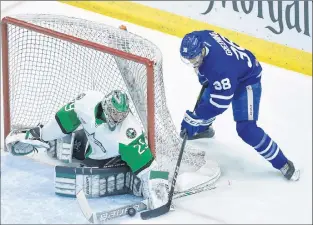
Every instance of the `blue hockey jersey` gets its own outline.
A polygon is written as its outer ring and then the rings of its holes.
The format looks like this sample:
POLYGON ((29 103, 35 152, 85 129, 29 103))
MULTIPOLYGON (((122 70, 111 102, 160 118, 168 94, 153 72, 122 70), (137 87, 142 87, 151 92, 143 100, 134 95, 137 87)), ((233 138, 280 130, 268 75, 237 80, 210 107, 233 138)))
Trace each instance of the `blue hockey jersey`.
POLYGON ((202 104, 199 105, 194 112, 202 119, 210 119, 220 114, 226 110, 230 104, 236 90, 245 86, 259 82, 260 80, 262 68, 261 66, 253 54, 249 51, 243 48, 217 33, 209 30, 205 30, 201 31, 194 31, 200 38, 208 52, 199 68, 195 68, 198 75, 199 80, 201 84, 208 82, 208 87, 201 99, 202 104))

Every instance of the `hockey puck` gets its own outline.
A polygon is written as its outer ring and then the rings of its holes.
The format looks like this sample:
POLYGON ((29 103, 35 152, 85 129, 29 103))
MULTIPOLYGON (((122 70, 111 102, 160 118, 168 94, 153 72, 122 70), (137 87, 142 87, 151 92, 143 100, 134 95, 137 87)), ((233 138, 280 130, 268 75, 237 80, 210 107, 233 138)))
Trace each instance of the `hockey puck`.
POLYGON ((130 207, 127 211, 127 214, 131 217, 135 216, 136 214, 136 210, 135 209, 131 207, 131 209, 130 207))

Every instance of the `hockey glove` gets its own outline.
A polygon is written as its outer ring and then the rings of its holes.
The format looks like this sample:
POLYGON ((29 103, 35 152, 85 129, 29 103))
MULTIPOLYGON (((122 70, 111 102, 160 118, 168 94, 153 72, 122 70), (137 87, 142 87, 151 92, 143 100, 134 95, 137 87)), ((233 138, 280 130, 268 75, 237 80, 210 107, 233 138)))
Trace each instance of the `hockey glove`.
POLYGON ((50 146, 49 143, 42 141, 40 137, 41 137, 41 127, 37 127, 32 129, 19 129, 11 131, 9 135, 6 138, 6 145, 9 152, 14 155, 26 155, 32 152, 38 148, 43 148, 47 149, 51 147, 50 146))
POLYGON ((211 119, 207 120, 203 120, 199 118, 196 114, 194 114, 188 110, 187 110, 185 114, 184 118, 181 124, 181 133, 183 133, 185 129, 187 131, 187 135, 189 139, 198 134, 203 132, 208 129, 208 128, 212 123, 215 119, 215 117, 211 119))
POLYGON ((207 86, 209 82, 207 78, 205 77, 207 76, 202 75, 199 71, 197 67, 195 70, 195 71, 198 77, 198 79, 201 85, 206 86, 207 86))
POLYGON ((206 86, 207 86, 209 82, 207 78, 203 76, 198 75, 198 79, 201 85, 206 86))

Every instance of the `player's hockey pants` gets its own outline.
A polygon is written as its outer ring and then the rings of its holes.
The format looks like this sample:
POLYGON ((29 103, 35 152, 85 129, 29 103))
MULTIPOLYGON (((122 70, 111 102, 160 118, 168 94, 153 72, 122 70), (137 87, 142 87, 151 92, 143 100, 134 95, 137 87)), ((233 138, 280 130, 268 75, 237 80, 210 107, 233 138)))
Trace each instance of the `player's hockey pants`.
POLYGON ((236 121, 236 129, 238 134, 242 140, 251 146, 262 156, 267 160, 277 169, 281 169, 287 161, 287 159, 282 152, 279 147, 264 130, 257 125, 257 122, 259 114, 259 108, 262 89, 260 82, 255 84, 247 86, 237 90, 234 95, 232 103, 234 120, 236 121))

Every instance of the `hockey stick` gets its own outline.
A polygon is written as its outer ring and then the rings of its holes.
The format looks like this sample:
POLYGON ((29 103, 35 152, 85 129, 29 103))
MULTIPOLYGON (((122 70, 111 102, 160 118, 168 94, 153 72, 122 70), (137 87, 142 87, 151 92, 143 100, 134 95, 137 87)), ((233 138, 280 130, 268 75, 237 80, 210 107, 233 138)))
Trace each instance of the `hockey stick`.
MULTIPOLYGON (((186 130, 184 130, 183 140, 179 154, 177 161, 177 162, 172 180, 172 183, 170 191, 168 197, 168 202, 164 205, 160 207, 147 211, 141 213, 141 217, 144 221, 145 220, 153 218, 160 216, 169 212, 171 207, 172 202, 176 183, 177 178, 179 171, 182 158, 188 136, 186 130)), ((206 87, 206 86, 203 85, 202 87, 196 103, 193 111, 196 109, 203 93, 206 87)))
MULTIPOLYGON (((147 200, 140 201, 129 205, 114 209, 105 211, 93 212, 87 200, 86 196, 83 191, 84 190, 80 190, 77 194, 77 200, 79 204, 79 206, 85 217, 90 223, 105 223, 111 220, 124 216, 128 215, 133 216, 138 212, 139 212, 143 211, 147 209, 147 200), (134 214, 130 215, 130 209, 133 210, 134 214)), ((174 199, 176 199, 188 196, 216 188, 215 183, 215 182, 205 185, 200 185, 190 189, 186 191, 180 192, 174 194, 174 199)))

